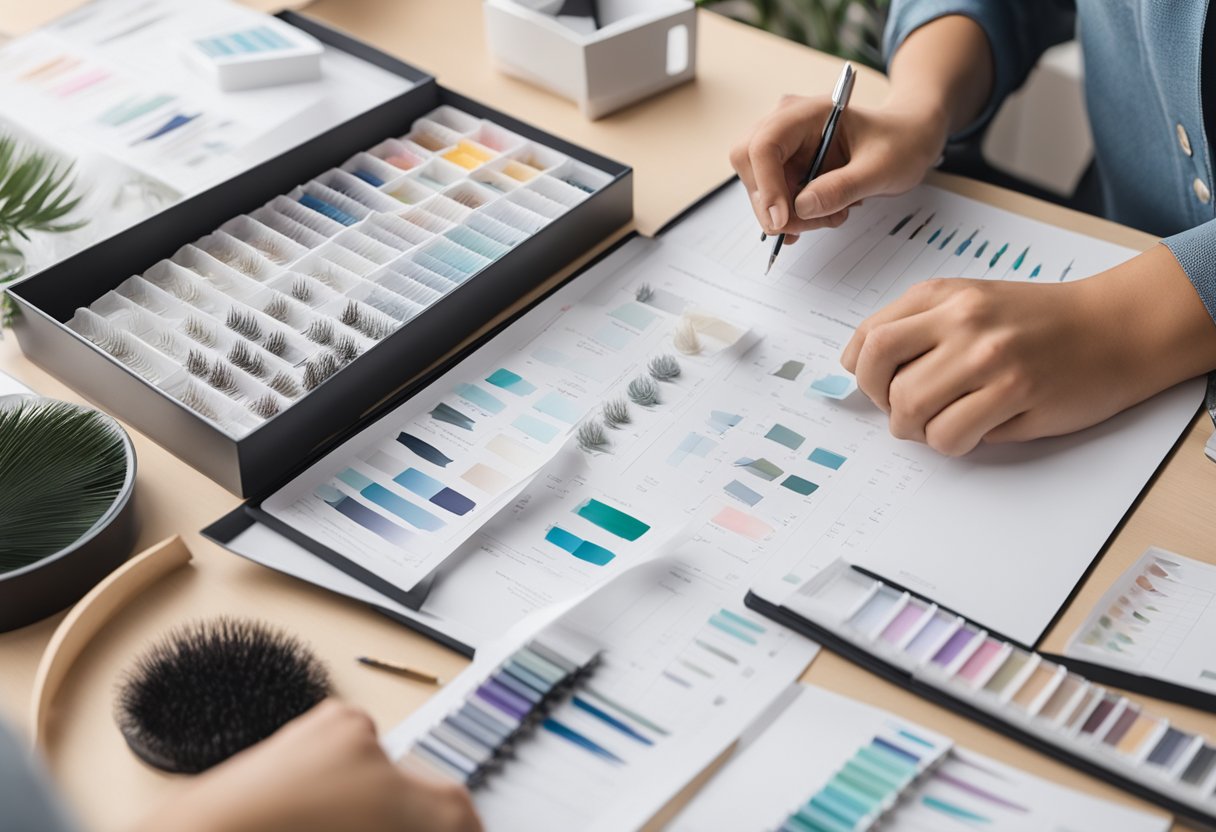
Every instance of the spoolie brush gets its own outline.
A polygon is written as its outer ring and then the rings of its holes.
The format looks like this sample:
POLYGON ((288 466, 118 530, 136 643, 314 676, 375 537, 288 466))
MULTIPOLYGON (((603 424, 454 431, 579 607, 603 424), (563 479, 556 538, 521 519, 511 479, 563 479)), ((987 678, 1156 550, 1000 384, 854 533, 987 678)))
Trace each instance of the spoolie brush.
POLYGON ((120 689, 115 718, 127 744, 140 759, 152 766, 173 773, 200 773, 269 736, 287 722, 315 706, 332 691, 326 669, 301 641, 255 621, 220 618, 176 630, 136 660, 120 689))

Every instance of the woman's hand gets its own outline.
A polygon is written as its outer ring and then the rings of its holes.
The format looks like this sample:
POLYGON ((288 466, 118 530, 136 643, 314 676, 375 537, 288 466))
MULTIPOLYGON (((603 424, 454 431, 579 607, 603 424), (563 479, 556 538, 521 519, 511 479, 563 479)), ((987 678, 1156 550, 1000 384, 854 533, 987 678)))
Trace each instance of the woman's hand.
POLYGON ((890 416, 890 431, 898 438, 921 441, 952 457, 969 452, 981 442, 1017 441, 1072 432, 1096 424, 1168 387, 1216 367, 1216 328, 1185 273, 1168 249, 1160 245, 1106 273, 1070 284, 1036 284, 943 278, 916 285, 900 298, 862 323, 842 354, 842 365, 855 374, 860 389, 890 416))
POLYGON ((426 779, 395 767, 380 747, 373 723, 364 712, 329 699, 277 731, 273 736, 198 777, 139 828, 148 832, 172 829, 181 832, 450 832, 482 832, 467 790, 451 782, 426 779))
POLYGON ((777 109, 731 150, 730 161, 748 191, 758 221, 765 233, 795 235, 818 228, 839 226, 847 217, 850 207, 871 196, 901 193, 917 185, 940 156, 946 141, 946 118, 932 109, 890 105, 875 110, 852 105, 843 112, 821 174, 801 191, 797 190, 813 159, 832 104, 830 97, 784 96, 777 109))

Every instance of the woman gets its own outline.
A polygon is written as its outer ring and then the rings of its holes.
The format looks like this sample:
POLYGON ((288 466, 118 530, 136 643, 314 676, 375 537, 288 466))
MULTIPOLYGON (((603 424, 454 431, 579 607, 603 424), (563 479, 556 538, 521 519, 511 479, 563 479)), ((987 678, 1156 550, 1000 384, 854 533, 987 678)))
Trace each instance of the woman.
POLYGON ((792 192, 814 152, 829 106, 827 98, 787 97, 732 153, 732 163, 750 193, 757 217, 765 232, 795 234, 844 223, 850 206, 869 196, 900 193, 916 185, 941 157, 948 142, 962 141, 981 131, 1006 96, 1020 85, 1045 48, 1078 32, 1085 56, 1087 100, 1106 216, 1166 237, 1162 244, 1090 280, 1050 285, 947 279, 925 282, 863 322, 841 355, 864 393, 890 415, 890 430, 899 438, 919 440, 949 455, 965 454, 982 442, 1016 441, 1071 432, 1094 424, 1183 380, 1216 369, 1216 230, 1210 136, 1216 135, 1216 57, 1202 47, 1216 35, 1206 0, 1016 0, 893 0, 886 35, 891 93, 879 108, 850 107, 842 120, 827 171, 799 193, 792 192))

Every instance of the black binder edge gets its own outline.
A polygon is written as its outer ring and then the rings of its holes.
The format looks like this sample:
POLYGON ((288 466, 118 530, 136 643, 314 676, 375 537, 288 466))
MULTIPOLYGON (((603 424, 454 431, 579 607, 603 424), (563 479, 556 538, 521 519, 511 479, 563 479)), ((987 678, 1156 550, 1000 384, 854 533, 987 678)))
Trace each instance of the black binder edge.
MULTIPOLYGON (((258 521, 243 504, 201 530, 203 536, 237 556, 245 557, 227 547, 231 540, 258 521)), ((465 657, 471 659, 474 655, 474 648, 418 620, 401 615, 381 607, 351 598, 345 598, 350 602, 364 606, 431 639, 465 657)), ((263 568, 271 568, 255 561, 249 561, 263 568)), ((280 573, 293 580, 301 580, 285 573, 280 573)), ((344 598, 340 593, 331 593, 344 598)), ((301 582, 311 586, 307 581, 301 582)))
POLYGON ((744 600, 747 607, 774 621, 807 637, 884 679, 916 693, 929 701, 953 711, 1068 765, 1135 795, 1187 821, 1197 823, 1205 830, 1216 831, 1216 815, 1209 815, 1159 792, 1147 784, 1129 778, 1021 729, 1009 722, 960 700, 898 668, 829 630, 780 605, 772 603, 749 590, 744 600))

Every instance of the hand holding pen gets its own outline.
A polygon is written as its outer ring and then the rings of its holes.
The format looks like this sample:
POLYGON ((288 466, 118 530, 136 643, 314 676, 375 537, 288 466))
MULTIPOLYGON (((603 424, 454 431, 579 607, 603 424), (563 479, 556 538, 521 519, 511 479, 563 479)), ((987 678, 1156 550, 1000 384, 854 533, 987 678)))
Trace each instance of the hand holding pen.
MULTIPOLYGON (((901 193, 918 184, 941 156, 948 126, 916 101, 889 100, 877 109, 846 102, 848 108, 837 108, 837 95, 808 97, 788 96, 731 150, 731 162, 748 192, 760 227, 771 235, 783 233, 790 244, 802 233, 843 223, 851 206, 871 196, 901 193), (825 139, 825 128, 833 111, 840 111, 815 177, 807 179, 825 139)), ((835 88, 841 94, 844 75, 856 76, 847 66, 835 88)))

